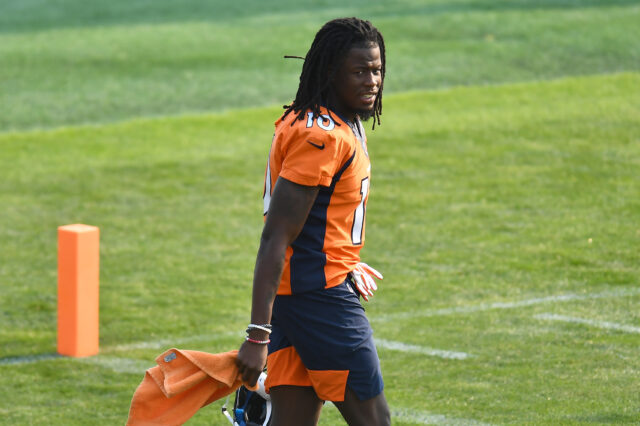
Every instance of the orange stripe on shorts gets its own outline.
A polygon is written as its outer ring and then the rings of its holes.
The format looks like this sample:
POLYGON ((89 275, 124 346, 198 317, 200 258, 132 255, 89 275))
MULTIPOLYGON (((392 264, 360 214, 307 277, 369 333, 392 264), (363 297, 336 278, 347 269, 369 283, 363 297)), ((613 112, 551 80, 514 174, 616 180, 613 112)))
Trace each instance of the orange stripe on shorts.
POLYGON ((349 372, 348 370, 308 370, 303 364, 293 345, 279 350, 269 355, 267 361, 267 378, 265 383, 265 387, 268 392, 271 387, 283 385, 300 386, 312 386, 320 399, 332 401, 343 401, 349 372))

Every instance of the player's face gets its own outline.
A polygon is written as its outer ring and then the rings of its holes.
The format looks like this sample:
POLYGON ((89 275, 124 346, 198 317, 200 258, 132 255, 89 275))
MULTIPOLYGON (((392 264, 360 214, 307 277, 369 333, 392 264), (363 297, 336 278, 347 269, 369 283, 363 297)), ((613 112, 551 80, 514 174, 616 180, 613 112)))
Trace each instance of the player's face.
POLYGON ((367 119, 374 113, 374 105, 383 81, 382 74, 382 64, 379 46, 375 43, 367 47, 354 47, 349 50, 343 63, 338 70, 333 83, 333 92, 334 98, 331 107, 350 120, 354 120, 357 113, 363 121, 367 119))

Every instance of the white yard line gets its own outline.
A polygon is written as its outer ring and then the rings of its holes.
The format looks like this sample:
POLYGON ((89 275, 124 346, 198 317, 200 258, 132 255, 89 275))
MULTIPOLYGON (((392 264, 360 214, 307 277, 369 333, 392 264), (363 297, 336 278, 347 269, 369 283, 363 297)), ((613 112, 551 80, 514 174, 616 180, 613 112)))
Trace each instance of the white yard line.
POLYGON ((403 408, 397 408, 391 407, 391 412, 392 418, 405 422, 420 424, 430 425, 434 424, 441 425, 477 426, 489 425, 487 423, 483 423, 476 420, 452 417, 449 416, 422 411, 414 410, 403 408))
MULTIPOLYGON (((554 303, 605 298, 610 298, 640 295, 640 287, 618 289, 589 294, 566 294, 508 302, 483 303, 476 305, 463 306, 379 315, 370 319, 375 322, 381 322, 422 317, 442 316, 477 312, 498 309, 510 309, 541 304, 554 303)), ((214 334, 208 334, 133 343, 104 347, 100 350, 107 353, 141 349, 166 349, 187 343, 206 341, 214 341, 236 336, 240 337, 244 334, 237 331, 214 334)), ((453 352, 380 339, 376 339, 376 343, 382 348, 429 355, 452 359, 464 359, 472 355, 461 352, 453 352)), ((63 357, 57 354, 34 355, 0 358, 0 365, 18 365, 58 359, 83 359, 63 357)), ((639 334, 639 327, 568 317, 555 316, 554 318, 541 318, 562 320, 639 334)), ((132 369, 128 367, 122 367, 123 370, 132 369)))
POLYGON ((113 371, 117 373, 140 374, 144 374, 146 370, 156 365, 153 360, 147 361, 117 357, 109 357, 98 355, 98 356, 82 358, 74 358, 76 361, 88 364, 96 365, 113 371))
POLYGON ((413 345, 395 341, 391 341, 383 339, 375 338, 375 342, 376 346, 381 348, 386 349, 410 353, 416 353, 448 359, 463 360, 473 356, 463 352, 458 352, 436 349, 423 346, 413 345))
POLYGON ((170 338, 153 341, 140 342, 136 342, 125 344, 105 347, 104 352, 112 352, 142 349, 169 349, 176 346, 196 342, 209 341, 213 342, 218 340, 236 336, 240 337, 244 336, 244 332, 235 331, 213 334, 208 334, 196 335, 179 338, 170 338))
POLYGON ((5 365, 19 365, 51 360, 65 359, 107 366, 116 372, 119 367, 122 372, 144 372, 149 366, 142 368, 139 366, 147 364, 140 361, 139 365, 131 367, 134 360, 125 358, 115 357, 106 357, 101 354, 105 353, 120 352, 141 349, 155 349, 164 350, 181 345, 196 342, 209 341, 211 342, 236 336, 240 337, 244 336, 244 333, 237 331, 215 334, 197 335, 178 338, 170 338, 153 341, 137 342, 112 346, 104 346, 100 348, 100 354, 92 357, 83 357, 77 358, 64 356, 54 353, 0 358, 0 366, 5 365), (114 360, 123 360, 122 364, 114 360))
POLYGON ((149 368, 153 366, 153 360, 149 361, 144 361, 132 359, 116 357, 106 357, 101 355, 86 357, 69 357, 56 354, 43 354, 41 355, 14 357, 0 359, 0 366, 5 365, 21 365, 34 363, 43 361, 60 360, 70 360, 83 363, 97 365, 111 370, 118 373, 143 374, 149 368))
POLYGON ((510 309, 550 303, 555 303, 594 299, 631 296, 640 294, 640 288, 619 289, 589 294, 575 294, 571 293, 567 294, 521 300, 521 301, 506 302, 484 303, 473 305, 423 310, 378 315, 370 319, 374 322, 386 322, 396 320, 424 317, 444 316, 456 314, 464 314, 499 309, 510 309))
MULTIPOLYGON (((434 424, 443 425, 474 426, 488 426, 489 424, 470 419, 458 418, 424 411, 414 410, 406 408, 390 407, 391 415, 392 419, 409 423, 430 425, 434 424)), ((334 409, 338 410, 331 401, 326 401, 326 406, 330 406, 334 409)))
POLYGON ((60 359, 64 357, 56 353, 51 354, 45 354, 22 356, 9 357, 5 358, 0 358, 0 365, 16 365, 33 363, 43 361, 55 359, 60 359))
POLYGON ((587 325, 599 328, 626 332, 640 334, 640 327, 621 324, 611 322, 594 320, 547 313, 534 315, 534 318, 538 319, 573 323, 587 325))

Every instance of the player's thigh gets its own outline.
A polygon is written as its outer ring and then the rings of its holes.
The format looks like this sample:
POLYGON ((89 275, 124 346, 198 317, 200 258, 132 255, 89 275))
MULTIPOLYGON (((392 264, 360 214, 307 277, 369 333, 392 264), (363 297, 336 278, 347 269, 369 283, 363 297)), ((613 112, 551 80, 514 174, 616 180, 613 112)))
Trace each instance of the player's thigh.
POLYGON ((273 408, 272 426, 314 426, 317 424, 323 404, 323 401, 318 398, 312 387, 281 385, 272 387, 270 391, 271 400, 273 408))
POLYGON ((372 398, 365 400, 359 400, 354 391, 347 387, 345 394, 345 400, 341 402, 333 402, 337 407, 349 426, 386 426, 390 425, 390 414, 387 402, 383 392, 372 398))

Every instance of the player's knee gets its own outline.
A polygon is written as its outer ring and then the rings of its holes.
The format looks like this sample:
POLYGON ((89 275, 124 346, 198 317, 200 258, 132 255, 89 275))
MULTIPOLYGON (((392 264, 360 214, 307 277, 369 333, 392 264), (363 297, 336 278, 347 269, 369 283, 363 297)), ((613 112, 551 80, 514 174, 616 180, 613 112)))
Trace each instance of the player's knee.
POLYGON ((384 398, 378 398, 373 408, 370 412, 372 416, 370 420, 371 424, 379 426, 390 426, 391 422, 391 417, 389 407, 384 398))
POLYGON ((375 400, 375 404, 371 411, 373 415, 372 424, 383 426, 390 426, 391 422, 391 417, 390 410, 385 397, 384 398, 384 394, 380 394, 375 400))
MULTIPOLYGON (((389 408, 383 393, 372 399, 365 402, 363 401, 358 401, 355 405, 339 406, 339 408, 344 407, 341 411, 346 420, 349 425, 376 426, 391 426, 391 417, 389 408)), ((350 401, 354 402, 355 398, 350 401)))
POLYGON ((390 426, 391 424, 391 416, 389 408, 387 404, 383 404, 383 406, 379 408, 378 417, 379 415, 379 422, 378 424, 382 426, 390 426))

